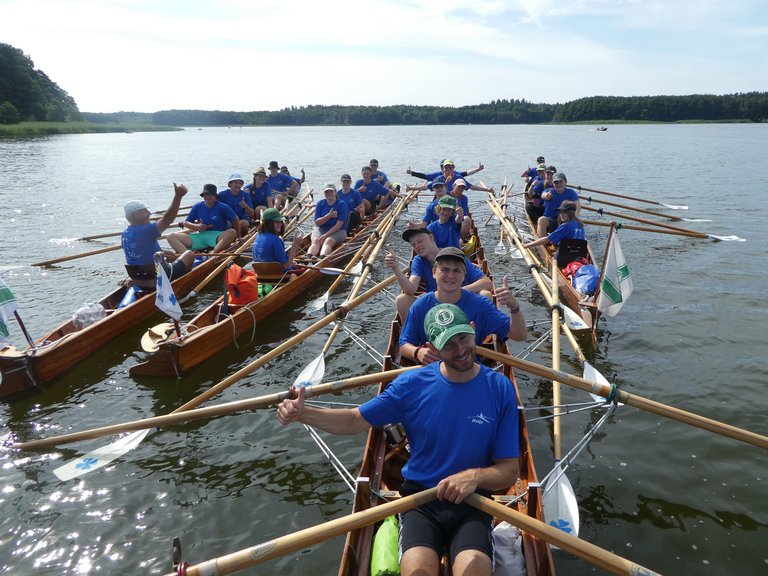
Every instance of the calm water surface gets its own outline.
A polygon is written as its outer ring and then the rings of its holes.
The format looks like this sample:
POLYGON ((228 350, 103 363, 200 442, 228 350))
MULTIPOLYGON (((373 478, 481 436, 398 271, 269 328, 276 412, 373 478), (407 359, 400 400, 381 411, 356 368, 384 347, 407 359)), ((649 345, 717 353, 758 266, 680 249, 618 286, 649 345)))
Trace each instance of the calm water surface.
MULTIPOLYGON (((44 269, 29 267, 31 262, 109 245, 115 241, 74 242, 80 236, 122 229, 122 205, 130 199, 143 200, 156 211, 169 205, 173 181, 189 184, 191 201, 207 181, 224 186, 229 172, 249 173, 275 159, 297 172, 303 166, 314 189, 376 157, 389 176, 407 183, 405 168, 432 170, 447 156, 466 169, 482 161, 488 167, 474 178, 498 188, 506 176, 521 191, 520 170, 542 153, 576 184, 690 207, 688 218, 711 218, 714 222, 679 225, 718 235, 737 234, 749 242, 717 242, 624 230, 620 238, 634 278, 635 292, 619 316, 604 324, 594 363, 627 391, 767 435, 766 417, 766 231, 761 219, 766 209, 768 127, 757 125, 697 125, 693 126, 612 126, 604 134, 585 127, 500 126, 260 129, 192 129, 177 133, 86 135, 0 141, 0 217, 3 241, 0 273, 16 294, 24 320, 35 337, 68 318, 79 305, 103 297, 123 276, 121 252, 113 252, 44 269)), ((0 572, 7 574, 168 573, 172 537, 181 536, 185 558, 194 564, 348 513, 352 496, 301 427, 280 428, 271 410, 216 418, 152 434, 136 450, 109 467, 72 482, 60 483, 51 472, 59 464, 106 442, 72 444, 50 453, 1 451, 0 460, 0 572)), ((583 538, 664 574, 765 574, 768 570, 767 460, 765 451, 625 406, 590 445, 569 474, 580 504, 583 538)), ((304 301, 261 326, 254 342, 243 341, 182 380, 134 380, 127 369, 141 359, 139 337, 159 316, 128 332, 41 394, 0 407, 4 443, 169 412, 321 317, 305 303, 326 289, 320 285, 304 301)), ((215 403, 282 391, 321 349, 329 331, 324 331, 224 392, 215 403)), ((522 296, 527 320, 545 321, 548 315, 519 260, 493 254, 499 227, 494 222, 481 230, 498 280, 505 272, 522 296)), ((335 574, 343 538, 271 562, 253 573, 335 574)), ((379 351, 385 345, 392 304, 383 295, 351 315, 348 325, 379 351)), ((327 357, 329 379, 377 370, 375 363, 342 334, 327 357)), ((551 403, 551 386, 537 377, 517 375, 525 404, 534 407, 551 403)), ((540 471, 551 466, 551 429, 545 422, 529 426, 540 471)), ((364 437, 326 438, 340 459, 352 470, 358 464, 364 437)), ((599 415, 582 413, 563 420, 564 445, 574 444, 599 415)), ((585 562, 558 552, 557 561, 562 574, 600 573, 585 562)), ((212 287, 184 307, 187 319, 216 297, 219 288, 212 287)), ((469 193, 474 210, 484 223, 487 211, 478 193, 469 193)), ((368 389, 344 395, 343 402, 362 402, 373 392, 368 389)), ((599 255, 606 229, 588 229, 599 255)), ((575 356, 566 350, 562 367, 580 374, 575 356)), ((564 391, 565 400, 581 401, 579 391, 564 391)), ((549 364, 546 346, 532 359, 549 364)))

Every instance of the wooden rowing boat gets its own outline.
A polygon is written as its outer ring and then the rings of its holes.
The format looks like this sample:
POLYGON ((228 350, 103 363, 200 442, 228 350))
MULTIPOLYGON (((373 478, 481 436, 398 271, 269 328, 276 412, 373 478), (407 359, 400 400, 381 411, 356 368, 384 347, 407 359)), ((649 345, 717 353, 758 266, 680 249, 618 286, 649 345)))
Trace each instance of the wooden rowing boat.
MULTIPOLYGON (((132 366, 129 371, 132 377, 179 377, 195 368, 220 351, 233 345, 241 335, 247 332, 253 333, 255 326, 290 303, 300 295, 319 282, 323 275, 320 271, 311 268, 334 265, 343 259, 348 247, 360 241, 372 233, 386 212, 377 212, 374 218, 368 220, 324 259, 303 270, 300 274, 286 275, 279 264, 267 263, 253 263, 260 282, 266 282, 275 287, 269 293, 255 301, 241 307, 229 315, 220 313, 224 296, 220 298, 187 323, 182 337, 178 337, 170 326, 161 325, 150 330, 145 337, 153 341, 153 345, 144 347, 146 351, 154 350, 146 361, 132 366)), ((311 242, 308 235, 305 239, 305 247, 311 242)))
MULTIPOLYGON (((401 470, 408 457, 408 443, 398 426, 389 426, 384 429, 370 429, 365 446, 361 465, 359 470, 352 512, 362 511, 399 497, 399 489, 403 479, 401 470)), ((507 502, 517 510, 543 521, 543 511, 533 458, 529 443, 525 418, 522 409, 519 418, 521 451, 520 464, 520 480, 505 493, 496 495, 496 499, 507 502)), ((342 554, 339 576, 369 576, 374 536, 378 525, 370 525, 348 533, 342 554)), ((522 538, 522 549, 525 557, 527 574, 542 576, 554 575, 554 565, 549 545, 544 541, 524 532, 522 538)), ((383 370, 392 370, 401 359, 398 350, 398 343, 401 326, 396 314, 391 326, 387 350, 383 364, 383 370)), ((482 247, 478 246, 476 263, 490 277, 482 247)), ((507 352, 506 344, 493 337, 487 343, 498 351, 507 352)), ((511 369, 504 368, 504 372, 517 390, 514 374, 511 369)), ((382 393, 388 383, 381 383, 377 393, 382 393)))
MULTIPOLYGON (((105 317, 83 328, 79 328, 72 319, 57 327, 36 342, 36 348, 28 347, 20 350, 12 347, 0 351, 0 370, 2 377, 0 384, 0 399, 6 400, 37 391, 53 383, 55 379, 80 362, 92 355, 109 342, 130 328, 140 323, 159 311, 155 306, 155 291, 145 291, 138 293, 135 300, 121 307, 121 303, 131 288, 123 285, 99 301, 106 313, 105 317)), ((204 259, 186 274, 172 282, 174 293, 179 298, 185 296, 204 278, 215 269, 217 258, 204 259)))
MULTIPOLYGON (((585 334, 589 333, 595 334, 593 327, 597 320, 598 310, 596 304, 598 291, 591 295, 584 294, 576 290, 569 279, 562 273, 562 266, 558 266, 560 277, 559 285, 560 289, 561 301, 571 310, 584 321, 585 325, 580 327, 572 325, 571 330, 576 334, 585 334)), ((556 247, 550 244, 536 247, 537 252, 542 263, 542 273, 547 274, 551 267, 551 263, 556 251, 556 247)), ((580 255, 591 264, 596 265, 590 248, 587 246, 586 251, 580 255)), ((535 226, 526 211, 526 218, 534 238, 538 239, 535 226)))

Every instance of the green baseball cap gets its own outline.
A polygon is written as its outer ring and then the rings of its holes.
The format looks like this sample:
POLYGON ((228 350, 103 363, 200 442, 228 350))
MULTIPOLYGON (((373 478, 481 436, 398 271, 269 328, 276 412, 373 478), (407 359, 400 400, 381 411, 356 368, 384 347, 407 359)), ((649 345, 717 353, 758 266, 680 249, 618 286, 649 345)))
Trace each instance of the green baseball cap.
POLYGON ((442 350, 445 346, 449 339, 458 334, 476 334, 468 319, 462 310, 454 304, 439 304, 429 310, 424 321, 424 328, 428 339, 438 350, 442 350))
POLYGON ((452 196, 444 195, 439 199, 438 204, 439 208, 455 208, 455 200, 452 196))
POLYGON ((275 208, 268 208, 261 213, 261 219, 269 221, 282 222, 284 219, 283 215, 275 208))

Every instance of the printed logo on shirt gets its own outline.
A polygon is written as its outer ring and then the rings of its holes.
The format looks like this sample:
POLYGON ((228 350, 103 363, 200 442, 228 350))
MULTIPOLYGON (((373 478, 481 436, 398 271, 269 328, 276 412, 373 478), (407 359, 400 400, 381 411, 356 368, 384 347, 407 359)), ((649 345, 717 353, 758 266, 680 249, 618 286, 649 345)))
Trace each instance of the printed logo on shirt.
POLYGON ((469 417, 472 423, 479 424, 487 424, 492 423, 493 419, 487 416, 486 416, 481 412, 477 415, 469 417))

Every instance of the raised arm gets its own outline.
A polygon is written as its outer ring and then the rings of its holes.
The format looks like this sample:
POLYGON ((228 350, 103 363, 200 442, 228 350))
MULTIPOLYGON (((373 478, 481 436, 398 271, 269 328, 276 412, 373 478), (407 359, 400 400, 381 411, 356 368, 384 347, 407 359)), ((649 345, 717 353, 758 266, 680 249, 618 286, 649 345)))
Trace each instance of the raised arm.
POLYGON ((174 197, 169 207, 161 219, 157 223, 157 228, 161 233, 167 229, 174 221, 179 211, 181 200, 188 191, 187 187, 183 184, 179 185, 173 182, 174 190, 174 197))

